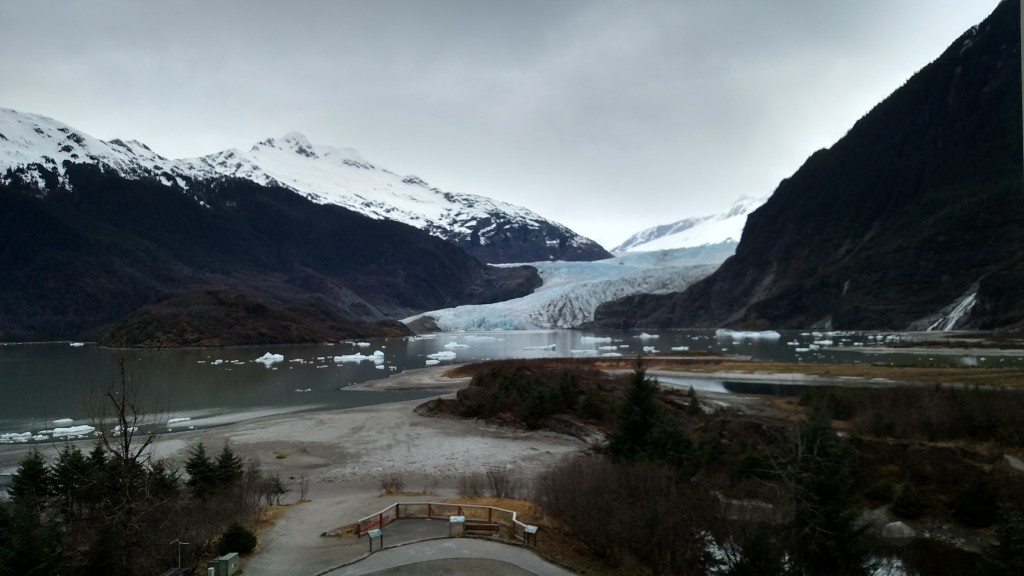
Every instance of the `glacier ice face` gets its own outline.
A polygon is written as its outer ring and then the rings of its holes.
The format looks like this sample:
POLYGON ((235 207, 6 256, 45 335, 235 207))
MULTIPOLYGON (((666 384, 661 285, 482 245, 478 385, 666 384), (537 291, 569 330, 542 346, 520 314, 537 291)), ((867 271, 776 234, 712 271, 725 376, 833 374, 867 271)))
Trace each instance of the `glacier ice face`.
POLYGON ((665 293, 679 291, 710 274, 731 254, 733 246, 723 245, 716 249, 690 248, 630 254, 594 262, 536 262, 529 265, 537 267, 544 284, 531 294, 517 299, 487 305, 471 305, 432 311, 404 319, 407 324, 424 317, 431 317, 442 331, 488 330, 517 330, 571 328, 591 320, 598 305, 610 300, 641 293, 665 293))

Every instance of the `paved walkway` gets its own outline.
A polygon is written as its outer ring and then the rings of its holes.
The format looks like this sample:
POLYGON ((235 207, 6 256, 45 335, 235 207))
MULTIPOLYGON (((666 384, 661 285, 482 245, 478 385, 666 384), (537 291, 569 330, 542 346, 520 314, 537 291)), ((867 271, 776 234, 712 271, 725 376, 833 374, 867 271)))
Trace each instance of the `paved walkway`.
POLYGON ((544 560, 527 547, 479 538, 448 538, 449 523, 442 520, 405 519, 392 522, 383 528, 383 549, 379 549, 380 542, 374 539, 374 552, 369 551, 369 537, 340 539, 335 549, 338 559, 337 568, 320 572, 318 576, 348 576, 395 573, 416 574, 415 570, 394 570, 400 567, 422 563, 426 573, 435 574, 436 570, 429 570, 430 563, 455 560, 460 562, 447 562, 444 574, 532 574, 538 576, 573 576, 572 572, 544 560), (488 563, 487 570, 474 564, 474 559, 488 563), (499 565, 506 565, 509 570, 501 570, 499 565))
MULTIPOLYGON (((344 567, 327 572, 325 576, 348 576, 367 575, 377 573, 386 574, 389 569, 423 563, 427 573, 437 573, 429 569, 431 563, 443 560, 468 560, 463 564, 447 563, 449 570, 459 570, 443 573, 448 574, 464 574, 468 576, 483 572, 470 560, 484 560, 488 565, 490 573, 531 574, 538 576, 573 576, 572 572, 545 561, 531 551, 523 547, 475 538, 445 538, 400 545, 375 552, 364 559, 344 567), (505 571, 499 570, 502 563, 510 568, 505 571)), ((403 570, 402 574, 413 574, 413 570, 403 570)))

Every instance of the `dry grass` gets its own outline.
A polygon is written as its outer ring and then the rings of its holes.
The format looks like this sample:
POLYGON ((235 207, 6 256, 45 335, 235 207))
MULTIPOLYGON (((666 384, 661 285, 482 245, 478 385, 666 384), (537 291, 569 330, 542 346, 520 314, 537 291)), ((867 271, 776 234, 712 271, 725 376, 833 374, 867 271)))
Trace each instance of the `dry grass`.
MULTIPOLYGON (((643 357, 647 369, 688 371, 692 372, 732 372, 774 374, 799 374, 827 378, 849 378, 882 379, 903 383, 942 384, 956 383, 971 386, 1024 387, 1024 367, 965 367, 897 366, 869 364, 835 364, 793 363, 747 360, 698 352, 690 352, 679 355, 643 357)), ((491 361, 458 366, 446 373, 452 377, 469 377, 500 366, 515 365, 562 366, 569 368, 613 370, 628 370, 634 367, 636 359, 628 357, 612 358, 576 358, 491 361)))
POLYGON ((1013 367, 998 368, 978 367, 893 366, 865 364, 830 364, 786 363, 738 360, 734 359, 692 360, 685 363, 675 362, 662 363, 659 359, 651 359, 647 367, 665 370, 683 370, 691 372, 734 372, 776 374, 800 374, 828 378, 845 378, 884 379, 899 382, 910 382, 926 384, 948 383, 958 383, 970 386, 1024 387, 1024 369, 1013 367))
POLYGON ((594 558, 571 533, 568 529, 556 520, 546 515, 540 507, 531 501, 488 497, 466 497, 453 499, 445 502, 457 504, 490 506, 515 511, 519 521, 539 527, 536 551, 547 560, 569 568, 577 573, 595 576, 613 576, 626 573, 636 573, 624 566, 613 568, 594 558))

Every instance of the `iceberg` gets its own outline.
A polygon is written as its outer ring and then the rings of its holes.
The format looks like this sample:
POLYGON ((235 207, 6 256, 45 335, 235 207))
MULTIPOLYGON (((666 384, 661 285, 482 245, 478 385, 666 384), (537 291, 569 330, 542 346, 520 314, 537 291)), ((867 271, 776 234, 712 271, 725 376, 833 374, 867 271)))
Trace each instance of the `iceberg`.
POLYGON ((776 340, 781 338, 781 334, 775 330, 755 331, 737 331, 726 329, 717 329, 715 333, 716 338, 723 339, 741 340, 750 339, 757 339, 776 340))
POLYGON ((76 436, 81 436, 95 432, 95 427, 88 425, 78 425, 80 426, 62 427, 53 428, 52 435, 53 437, 76 436))
MULTIPOLYGON (((376 356, 364 355, 360 353, 355 354, 334 356, 333 360, 336 363, 344 363, 368 361, 376 361, 376 356)), ((380 361, 383 361, 382 356, 380 361)))
POLYGON ((254 360, 261 363, 262 363, 269 368, 271 366, 276 363, 283 362, 284 360, 284 356, 280 354, 274 354, 267 351, 264 355, 254 360))
POLYGON ((531 351, 535 350, 540 351, 552 351, 552 352, 557 350, 557 344, 548 344, 550 345, 531 346, 527 346, 522 349, 526 351, 531 351))
POLYGON ((23 433, 6 433, 0 434, 0 444, 24 443, 34 438, 32 432, 25 432, 23 433))

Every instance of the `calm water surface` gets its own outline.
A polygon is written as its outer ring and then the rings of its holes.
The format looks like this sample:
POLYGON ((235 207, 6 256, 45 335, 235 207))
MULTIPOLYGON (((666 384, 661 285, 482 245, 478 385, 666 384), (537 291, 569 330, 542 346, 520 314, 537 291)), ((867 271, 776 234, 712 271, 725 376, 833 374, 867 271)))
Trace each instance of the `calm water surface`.
MULTIPOLYGON (((78 346, 61 343, 0 345, 0 434, 53 429, 55 419, 71 419, 76 424, 88 424, 100 387, 119 382, 118 361, 123 357, 127 373, 140 386, 144 406, 153 406, 168 418, 190 418, 174 426, 209 426, 265 414, 314 409, 350 407, 433 396, 431 392, 387 392, 346 390, 347 386, 427 366, 430 354, 443 353, 440 364, 494 359, 584 356, 669 352, 674 348, 702 349, 775 361, 908 363, 919 364, 1022 364, 1021 357, 926 356, 902 354, 864 354, 856 349, 898 335, 785 333, 779 339, 749 338, 706 331, 660 332, 654 338, 635 332, 592 332, 558 330, 443 334, 428 338, 384 338, 320 345, 241 347, 217 349, 115 350, 89 345, 78 346), (376 351, 384 356, 378 361, 345 362, 343 357, 360 354, 371 357, 376 351), (256 361, 267 352, 284 358, 271 364, 256 361)), ((727 391, 731 383, 710 383, 706 386, 724 386, 727 391)))

